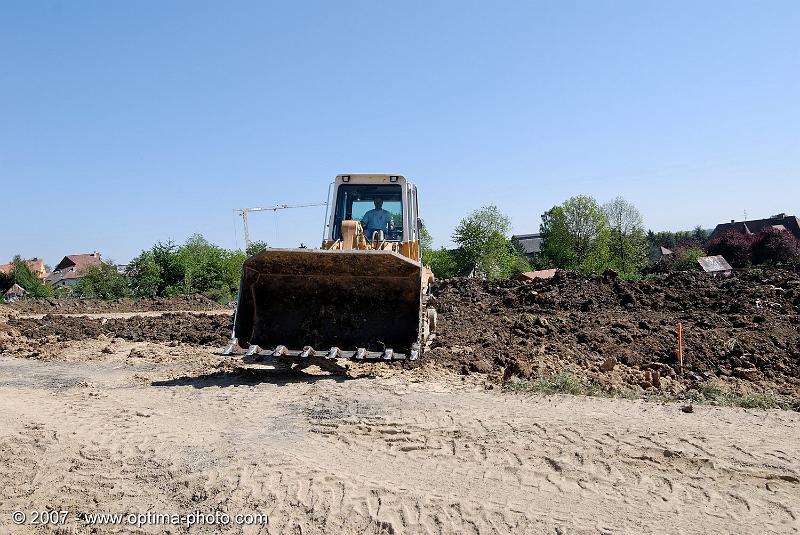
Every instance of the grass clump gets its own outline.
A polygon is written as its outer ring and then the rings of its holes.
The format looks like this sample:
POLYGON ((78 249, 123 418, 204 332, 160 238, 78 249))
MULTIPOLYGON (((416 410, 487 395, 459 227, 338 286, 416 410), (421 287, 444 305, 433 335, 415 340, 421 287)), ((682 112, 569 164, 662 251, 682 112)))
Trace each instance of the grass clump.
POLYGON ((772 395, 768 393, 750 393, 752 394, 738 395, 733 397, 731 401, 733 405, 745 408, 751 408, 768 409, 781 408, 782 404, 772 395))
POLYGON ((702 385, 698 392, 692 397, 694 401, 710 403, 721 406, 732 406, 746 408, 770 409, 779 408, 791 408, 771 393, 767 392, 759 393, 743 393, 729 390, 716 381, 708 381, 702 385))
POLYGON ((574 395, 587 394, 587 388, 575 379, 571 373, 563 371, 554 376, 540 378, 533 380, 522 380, 518 379, 509 381, 505 386, 506 390, 517 392, 552 394, 569 394, 574 395))
POLYGON ((710 381, 703 384, 700 390, 703 399, 709 401, 719 401, 723 400, 727 393, 721 388, 720 384, 715 381, 710 381))
POLYGON ((519 393, 562 394, 631 399, 641 398, 653 402, 665 402, 688 401, 700 404, 706 403, 721 406, 761 409, 764 410, 777 408, 800 411, 800 400, 784 400, 769 392, 759 393, 746 393, 730 390, 724 385, 716 381, 708 381, 697 388, 689 390, 680 397, 666 393, 654 394, 646 394, 625 386, 607 387, 582 383, 568 371, 562 371, 554 375, 532 379, 521 379, 513 376, 503 387, 505 391, 519 393))

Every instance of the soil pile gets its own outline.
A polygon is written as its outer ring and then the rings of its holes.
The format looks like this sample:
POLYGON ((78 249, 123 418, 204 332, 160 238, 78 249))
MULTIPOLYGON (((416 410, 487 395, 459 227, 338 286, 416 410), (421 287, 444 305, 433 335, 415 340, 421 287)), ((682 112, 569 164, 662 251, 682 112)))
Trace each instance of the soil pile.
POLYGON ((223 346, 230 337, 232 329, 232 316, 218 314, 212 315, 181 313, 169 313, 158 316, 96 319, 85 317, 70 317, 47 315, 41 319, 20 318, 10 320, 8 324, 29 339, 53 341, 69 341, 96 338, 102 335, 111 338, 120 338, 131 341, 174 342, 198 345, 223 346))
POLYGON ((432 361, 464 373, 480 372, 503 376, 540 377, 568 369, 586 381, 602 385, 625 384, 644 388, 681 389, 687 382, 716 378, 754 383, 787 395, 800 395, 800 276, 795 272, 750 270, 717 279, 704 273, 674 273, 636 282, 621 281, 611 272, 599 277, 559 271, 553 279, 527 282, 455 279, 436 282, 434 290, 440 315, 438 335, 429 354, 432 361), (676 355, 678 322, 682 322, 685 374, 679 377, 676 355))
POLYGON ((35 300, 21 301, 11 304, 10 308, 21 314, 69 314, 123 312, 180 311, 196 311, 219 310, 227 308, 201 295, 181 295, 172 297, 160 297, 144 299, 133 299, 125 298, 105 301, 97 300, 64 299, 54 300, 35 300))
MULTIPOLYGON (((567 370, 583 383, 609 389, 621 388, 678 394, 709 379, 729 382, 733 386, 800 398, 800 274, 778 270, 746 270, 723 279, 701 273, 672 273, 634 282, 619 280, 612 272, 596 277, 561 271, 552 279, 527 282, 454 279, 435 282, 433 292, 440 315, 437 336, 421 362, 466 374, 488 374, 490 381, 501 382, 515 376, 523 378, 548 378, 567 370), (678 322, 683 330, 684 367, 682 371, 676 360, 678 322)), ((15 338, 54 343, 103 337, 120 338, 133 342, 180 343, 221 348, 231 335, 232 315, 195 314, 180 312, 151 317, 105 318, 72 317, 48 314, 42 319, 10 318, 0 334, 0 350, 11 350, 15 338)), ((149 309, 219 306, 203 298, 186 297, 161 300, 75 303, 117 311, 137 307, 149 309)))
POLYGON ((11 317, 15 316, 16 312, 10 307, 4 304, 0 304, 0 323, 7 321, 11 317))

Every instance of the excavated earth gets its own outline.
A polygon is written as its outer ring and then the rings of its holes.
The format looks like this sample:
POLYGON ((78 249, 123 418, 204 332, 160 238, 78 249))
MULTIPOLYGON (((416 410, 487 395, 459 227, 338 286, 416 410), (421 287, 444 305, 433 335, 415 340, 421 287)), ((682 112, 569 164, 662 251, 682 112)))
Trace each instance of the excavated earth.
POLYGON ((640 390, 664 390, 677 394, 693 383, 714 379, 755 391, 769 391, 794 398, 800 397, 800 277, 797 272, 748 270, 716 278, 703 273, 679 272, 633 282, 618 280, 613 272, 596 277, 561 271, 549 280, 491 282, 472 279, 454 279, 437 282, 434 290, 441 319, 437 337, 427 357, 439 365, 467 374, 484 373, 509 379, 513 374, 523 378, 548 377, 566 369, 584 382, 605 387, 625 386, 640 390), (682 371, 676 359, 679 322, 682 326, 684 367, 682 371))
MULTIPOLYGON (((770 393, 800 400, 800 275, 794 271, 739 271, 728 278, 715 278, 702 273, 673 273, 635 282, 621 281, 612 274, 590 276, 560 271, 553 279, 528 282, 453 279, 436 282, 434 292, 439 319, 438 334, 420 364, 469 375, 484 374, 488 384, 499 384, 515 377, 523 379, 549 378, 566 371, 582 383, 610 391, 625 389, 631 394, 661 393, 678 395, 709 380, 724 381, 739 390, 770 393), (679 322, 683 333, 684 366, 681 370, 676 357, 679 322)), ((11 317, 0 329, 0 352, 32 358, 45 358, 40 348, 53 343, 103 338, 131 341, 223 347, 231 333, 231 314, 177 312, 154 316, 137 316, 122 318, 73 317, 49 313, 42 318, 11 317)), ((28 312, 58 309, 61 314, 78 310, 117 311, 195 308, 218 312, 220 306, 199 296, 159 300, 15 304, 11 310, 28 312)))
POLYGON ((137 316, 122 318, 92 318, 80 316, 61 316, 49 314, 40 319, 30 318, 11 319, 8 324, 29 339, 53 341, 76 341, 104 336, 108 338, 118 338, 135 342, 154 342, 158 343, 173 342, 193 345, 222 346, 230 339, 232 327, 232 317, 225 314, 195 314, 187 312, 177 312, 154 316, 137 316))
POLYGON ((106 301, 98 300, 67 299, 49 300, 38 300, 20 301, 6 306, 19 314, 59 314, 106 313, 111 312, 118 313, 164 311, 198 311, 221 310, 228 308, 209 299, 204 296, 195 294, 196 295, 182 295, 171 297, 159 297, 147 299, 136 299, 124 298, 106 301))

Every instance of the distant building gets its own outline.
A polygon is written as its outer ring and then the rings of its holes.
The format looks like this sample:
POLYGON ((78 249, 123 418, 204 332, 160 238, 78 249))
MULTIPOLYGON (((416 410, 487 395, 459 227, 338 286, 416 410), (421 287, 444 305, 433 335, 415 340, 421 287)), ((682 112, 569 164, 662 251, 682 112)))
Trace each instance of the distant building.
POLYGON ((650 265, 658 265, 665 262, 668 262, 674 259, 674 251, 670 249, 663 246, 654 245, 649 247, 649 257, 650 265))
POLYGON ((541 253, 542 241, 541 234, 537 233, 533 234, 513 235, 511 239, 513 243, 519 247, 525 257, 530 260, 534 260, 538 258, 541 253))
POLYGON ((14 302, 18 300, 25 299, 27 296, 27 291, 19 285, 15 283, 5 292, 4 297, 5 302, 14 302))
POLYGON ((793 216, 787 216, 784 212, 766 219, 742 221, 738 222, 733 220, 729 223, 718 224, 710 236, 710 240, 716 238, 729 231, 734 231, 743 234, 758 234, 763 230, 770 227, 779 230, 786 230, 792 233, 796 238, 800 239, 800 218, 793 216))
MULTIPOLYGON (((45 264, 41 259, 35 257, 29 260, 23 260, 30 270, 35 273, 40 280, 44 280, 47 275, 45 264)), ((0 273, 9 274, 14 268, 14 262, 0 265, 0 273)))
POLYGON ((87 268, 94 266, 98 266, 102 265, 100 253, 96 252, 88 254, 66 255, 62 260, 47 277, 45 281, 56 287, 69 287, 73 286, 80 280, 82 271, 87 268))

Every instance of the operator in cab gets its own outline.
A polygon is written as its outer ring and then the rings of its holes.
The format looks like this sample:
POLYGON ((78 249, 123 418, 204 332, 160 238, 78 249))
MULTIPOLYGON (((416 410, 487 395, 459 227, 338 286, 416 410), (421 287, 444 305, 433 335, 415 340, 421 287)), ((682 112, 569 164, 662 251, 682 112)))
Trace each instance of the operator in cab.
POLYGON ((374 204, 375 208, 366 212, 361 220, 361 224, 368 240, 372 240, 375 232, 380 231, 384 233, 394 230, 394 226, 391 212, 382 209, 383 199, 379 198, 374 198, 374 204))

